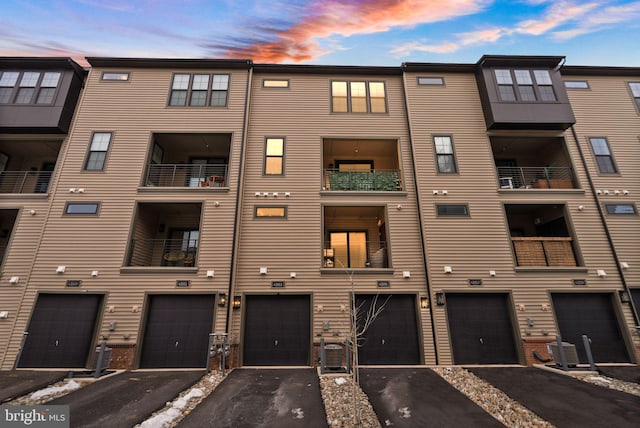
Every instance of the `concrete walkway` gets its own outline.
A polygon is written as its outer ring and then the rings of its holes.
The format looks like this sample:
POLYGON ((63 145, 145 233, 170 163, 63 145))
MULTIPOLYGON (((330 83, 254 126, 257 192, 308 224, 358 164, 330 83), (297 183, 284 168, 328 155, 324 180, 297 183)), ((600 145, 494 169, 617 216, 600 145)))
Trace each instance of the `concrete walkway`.
POLYGON ((0 404, 40 389, 57 382, 63 379, 67 376, 68 372, 64 371, 46 371, 24 370, 14 370, 12 371, 0 371, 0 404))
POLYGON ((482 368, 468 368, 468 370, 488 382, 541 417, 559 428, 566 427, 597 428, 608 427, 623 428, 640 427, 640 398, 636 396, 585 382, 563 375, 536 368, 482 368))
POLYGON ((70 405, 70 415, 71 427, 120 428, 129 428, 143 421, 157 410, 165 406, 166 402, 172 400, 184 390, 196 383, 204 374, 204 370, 196 371, 151 371, 127 372, 111 376, 90 384, 80 389, 47 403, 53 405, 70 405))
POLYGON ((426 368, 387 368, 372 369, 360 369, 360 386, 368 396, 382 426, 410 427, 504 427, 502 424, 432 371, 426 368))
POLYGON ((180 423, 179 428, 231 427, 235 428, 248 427, 262 427, 266 428, 283 427, 297 427, 314 428, 327 426, 325 411, 321 396, 316 369, 243 369, 235 370, 201 403, 180 423))

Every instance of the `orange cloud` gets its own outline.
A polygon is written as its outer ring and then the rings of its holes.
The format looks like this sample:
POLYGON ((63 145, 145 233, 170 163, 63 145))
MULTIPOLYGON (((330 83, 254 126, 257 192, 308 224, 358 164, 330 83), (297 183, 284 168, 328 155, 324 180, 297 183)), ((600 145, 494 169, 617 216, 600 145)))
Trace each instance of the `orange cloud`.
POLYGON ((336 35, 346 37, 359 34, 368 34, 387 31, 395 27, 409 27, 425 23, 441 21, 459 16, 476 13, 491 2, 487 0, 452 0, 448 1, 428 0, 369 0, 345 3, 337 0, 324 1, 320 0, 311 8, 312 15, 286 30, 276 32, 276 40, 255 43, 246 48, 236 49, 227 49, 226 57, 251 58, 257 62, 269 62, 274 63, 290 61, 299 62, 311 60, 326 53, 317 40, 336 35))

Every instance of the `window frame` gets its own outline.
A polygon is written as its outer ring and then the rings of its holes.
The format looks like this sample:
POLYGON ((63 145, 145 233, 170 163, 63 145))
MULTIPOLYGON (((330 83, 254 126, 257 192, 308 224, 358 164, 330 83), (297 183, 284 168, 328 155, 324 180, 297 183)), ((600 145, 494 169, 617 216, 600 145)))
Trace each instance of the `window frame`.
POLYGON ((632 202, 605 202, 604 205, 605 211, 607 215, 620 216, 627 216, 638 215, 638 210, 636 204, 632 202), (634 212, 620 212, 610 211, 609 207, 614 207, 617 206, 630 206, 634 212))
POLYGON ((434 86, 438 87, 442 86, 446 86, 444 77, 440 76, 417 76, 416 81, 418 86, 434 86), (428 83, 423 83, 423 81, 432 81, 428 83), (434 82, 439 81, 439 84, 434 82))
POLYGON ((618 166, 616 162, 613 154, 607 137, 601 136, 592 136, 587 138, 588 139, 591 150, 592 155, 599 175, 619 175, 620 173, 618 166), (605 155, 597 154, 593 145, 593 140, 603 140, 605 143, 609 154, 605 155), (613 171, 605 171, 603 172, 598 161, 598 157, 609 157, 613 171))
POLYGON ((167 102, 167 107, 176 108, 227 108, 229 100, 231 73, 173 73, 171 77, 167 102), (197 76, 208 76, 207 81, 207 86, 206 90, 201 89, 193 89, 195 78, 197 76), (174 88, 176 76, 188 76, 188 81, 185 89, 178 89, 174 88), (194 92, 202 92, 206 91, 204 104, 193 105, 192 102, 194 92), (226 89, 214 89, 214 82, 217 76, 226 76, 226 89), (176 104, 172 103, 174 91, 185 91, 185 96, 184 103, 176 104), (224 104, 213 104, 215 93, 221 93, 225 93, 224 104))
POLYGON ((131 75, 131 73, 129 72, 107 71, 103 71, 100 80, 106 82, 126 82, 130 81, 131 75), (108 78, 104 77, 107 75, 112 75, 116 76, 117 75, 126 76, 126 79, 116 78, 108 78))
POLYGON ((640 113, 640 81, 627 81, 627 86, 629 90, 629 92, 639 113, 640 113), (638 95, 635 94, 632 85, 637 85, 638 87, 638 95))
POLYGON ((104 172, 106 168, 110 152, 114 137, 114 131, 92 131, 91 136, 85 157, 85 159, 82 170, 84 172, 104 172), (106 151, 91 150, 91 147, 97 134, 109 134, 108 146, 106 151), (103 160, 101 169, 89 169, 88 167, 89 163, 92 153, 105 153, 104 160, 103 160))
POLYGON ((346 245, 345 245, 347 260, 347 266, 335 266, 335 249, 332 245, 328 248, 334 249, 334 268, 343 269, 362 269, 367 268, 367 262, 369 262, 370 250, 369 229, 354 229, 348 228, 346 229, 333 229, 327 230, 327 242, 329 245, 333 242, 331 238, 332 234, 346 234, 345 239, 346 245), (351 241, 351 234, 364 234, 365 242, 364 254, 365 256, 365 264, 361 267, 356 267, 352 266, 352 254, 351 250, 352 246, 351 241))
POLYGON ((253 214, 254 219, 265 220, 284 220, 288 219, 288 205, 255 205, 254 208, 254 216, 253 214), (259 215, 258 212, 259 209, 282 209, 282 215, 259 215))
POLYGON ((448 134, 433 134, 432 137, 432 145, 434 153, 434 157, 436 168, 438 174, 459 174, 459 170, 457 161, 456 156, 454 140, 452 135, 448 134), (448 138, 451 148, 451 153, 438 153, 438 149, 436 143, 436 138, 448 138), (450 156, 452 160, 453 171, 441 171, 440 166, 439 160, 440 156, 450 156))
POLYGON ((330 80, 329 91, 330 89, 330 112, 338 114, 388 114, 389 112, 387 90, 386 80, 365 80, 330 80), (353 111, 353 106, 352 85, 356 83, 363 83, 365 91, 365 99, 366 111, 353 111), (335 110, 334 105, 334 83, 346 83, 346 111, 339 110, 335 110), (384 97, 384 111, 373 111, 371 84, 378 83, 382 85, 384 97))
POLYGON ((589 81, 587 80, 564 80, 563 82, 566 89, 571 90, 589 90, 590 88, 589 81), (578 84, 583 84, 586 86, 582 87, 576 85, 578 84), (577 86, 567 86, 567 84, 571 85, 575 85, 577 86))
POLYGON ((63 211, 63 215, 68 216, 98 216, 100 212, 101 204, 100 202, 72 202, 68 201, 65 203, 65 207, 63 211), (72 206, 95 206, 95 212, 82 212, 70 213, 68 208, 72 206))
POLYGON ((1 89, 8 89, 9 97, 7 102, 0 102, 0 105, 35 106, 50 106, 54 105, 64 78, 64 71, 60 70, 12 70, 0 70, 0 79, 7 73, 17 73, 16 79, 12 86, 0 86, 1 89), (23 86, 22 81, 26 73, 37 73, 38 75, 33 86, 23 86), (58 74, 58 78, 55 86, 43 86, 46 74, 58 74), (29 102, 17 102, 21 89, 32 89, 29 102), (43 89, 53 89, 53 93, 50 102, 38 102, 43 89))
POLYGON ((496 93, 498 102, 505 103, 538 104, 559 103, 557 92, 554 87, 554 83, 550 69, 542 68, 529 68, 525 67, 511 68, 497 68, 491 68, 491 72, 496 89, 496 93), (550 100, 545 99, 543 93, 549 93, 541 91, 541 87, 550 88, 554 99, 550 100), (524 100, 523 93, 524 88, 529 88, 535 100, 524 100), (515 99, 505 99, 501 88, 508 88, 515 99), (537 72, 546 72, 549 78, 549 83, 538 77, 537 72), (528 79, 523 79, 526 75, 522 72, 527 72, 528 79))
POLYGON ((470 217, 469 203, 436 203, 435 207, 436 216, 441 217, 450 218, 448 217, 465 218, 470 217), (449 214, 440 211, 440 207, 464 207, 464 214, 449 214))
POLYGON ((289 89, 290 87, 290 80, 288 79, 271 79, 263 78, 262 81, 262 88, 273 89, 289 89), (283 86, 275 85, 268 85, 267 82, 283 82, 287 84, 283 86))
POLYGON ((283 177, 285 174, 285 165, 286 143, 286 138, 282 136, 269 136, 264 138, 264 145, 263 168, 263 176, 268 177, 283 177), (268 144, 269 140, 282 140, 282 154, 278 156, 268 155, 268 144), (270 158, 281 158, 281 173, 267 173, 267 160, 270 158))

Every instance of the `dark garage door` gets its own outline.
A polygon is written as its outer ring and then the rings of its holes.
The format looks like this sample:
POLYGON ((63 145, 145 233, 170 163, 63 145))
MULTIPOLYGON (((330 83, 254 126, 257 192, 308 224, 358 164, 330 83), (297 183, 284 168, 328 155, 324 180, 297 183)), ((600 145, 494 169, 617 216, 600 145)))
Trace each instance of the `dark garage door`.
POLYGON ((102 295, 90 294, 75 295, 69 294, 39 294, 27 331, 29 331, 19 363, 19 367, 80 368, 85 366, 91 350, 91 345, 94 338, 97 317, 101 303, 102 295))
POLYGON ((256 295, 246 297, 243 354, 243 365, 275 366, 310 365, 310 297, 306 295, 256 295))
POLYGON ((563 341, 575 344, 579 359, 581 363, 587 363, 588 360, 584 349, 582 335, 587 335, 591 340, 591 348, 595 362, 630 362, 626 347, 614 309, 612 299, 612 293, 553 293, 552 297, 557 322, 563 341))
POLYGON ((169 368, 206 367, 209 335, 212 329, 215 301, 215 295, 150 295, 148 303, 147 319, 142 348, 140 366, 144 368, 169 368))
POLYGON ((359 339, 358 360, 360 364, 420 364, 420 358, 415 299, 415 295, 378 295, 376 300, 376 295, 356 295, 356 305, 358 309, 358 330, 360 331, 373 304, 378 308, 384 305, 379 315, 359 339))
POLYGON ((518 364, 518 359, 513 330, 513 325, 509 310, 509 302, 508 295, 504 293, 446 293, 446 309, 455 364, 518 364))

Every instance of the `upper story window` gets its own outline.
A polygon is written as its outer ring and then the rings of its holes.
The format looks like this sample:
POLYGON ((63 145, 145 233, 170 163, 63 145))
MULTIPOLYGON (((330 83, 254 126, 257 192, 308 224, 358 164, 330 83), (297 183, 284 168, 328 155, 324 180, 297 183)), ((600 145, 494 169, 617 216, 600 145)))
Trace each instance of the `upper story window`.
POLYGON ((593 153, 600 173, 607 174, 614 174, 618 172, 608 143, 607 138, 597 137, 595 138, 589 138, 593 153))
POLYGON ((582 80, 568 80, 564 81, 564 84, 567 89, 589 89, 589 86, 588 81, 582 80))
POLYGON ((172 82, 169 106, 226 106, 227 102, 229 81, 229 75, 225 74, 174 74, 172 82))
POLYGON ((112 134, 109 132, 97 132, 93 134, 85 165, 85 170, 100 171, 104 169, 107 154, 110 144, 112 134))
POLYGON ((632 203, 608 203, 604 205, 608 214, 619 215, 633 215, 637 214, 636 206, 632 203))
POLYGON ((65 208, 65 214, 72 215, 97 215, 99 208, 99 203, 93 203, 95 202, 87 203, 74 203, 68 202, 65 208))
POLYGON ((101 75, 101 80, 106 81, 128 81, 130 76, 129 72, 103 72, 102 77, 101 75))
POLYGON ((386 91, 384 82, 350 81, 333 81, 331 84, 332 112, 373 113, 387 113, 386 100, 386 91))
POLYGON ((550 74, 548 70, 508 69, 495 69, 494 73, 498 87, 499 97, 501 101, 514 102, 555 102, 557 99, 553 87, 553 83, 550 74))
POLYGON ((469 217, 469 209, 467 204, 436 204, 437 212, 437 216, 448 216, 465 217, 469 217))
POLYGON ((264 175, 284 175, 284 138, 267 138, 265 144, 264 175))
POLYGON ((254 216, 257 218, 286 218, 287 214, 287 206, 255 206, 254 216))
POLYGON ((0 104, 50 104, 53 102, 58 85, 60 81, 61 72, 37 72, 33 71, 23 72, 6 71, 1 73, 0 78, 0 104))
POLYGON ((289 86, 289 80, 283 79, 264 79, 262 82, 262 86, 265 88, 288 88, 289 86))
POLYGON ((444 84, 444 78, 442 77, 418 77, 417 80, 418 85, 443 86, 444 84))
POLYGON ((631 91, 637 108, 640 110, 640 82, 629 82, 629 87, 631 91))
POLYGON ((452 140, 450 136, 434 136, 433 138, 437 161, 438 172, 443 173, 456 173, 457 169, 455 159, 453 144, 452 140))

